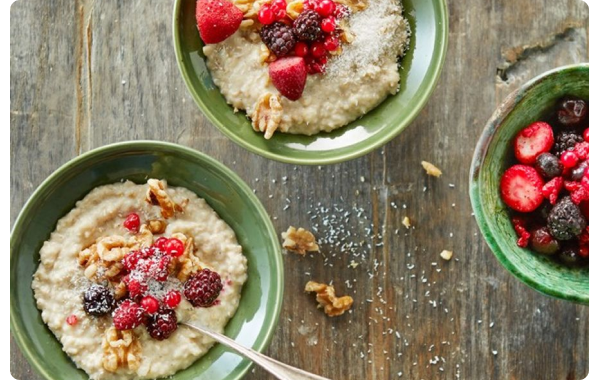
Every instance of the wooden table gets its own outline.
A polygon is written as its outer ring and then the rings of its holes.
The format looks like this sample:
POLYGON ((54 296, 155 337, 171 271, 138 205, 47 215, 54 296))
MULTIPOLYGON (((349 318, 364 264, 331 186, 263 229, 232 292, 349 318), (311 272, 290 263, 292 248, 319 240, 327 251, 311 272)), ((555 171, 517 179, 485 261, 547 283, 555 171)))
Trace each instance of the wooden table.
MULTIPOLYGON (((35 188, 50 174, 68 160, 95 147, 123 140, 152 139, 176 142, 207 153, 233 169, 255 190, 281 232, 291 225, 310 227, 320 224, 318 236, 325 239, 324 219, 348 211, 353 212, 341 229, 352 232, 348 241, 365 244, 349 251, 333 244, 323 244, 324 256, 302 257, 290 254, 285 257, 285 298, 280 321, 268 354, 280 360, 334 379, 582 379, 588 369, 588 308, 545 297, 522 284, 501 267, 487 247, 472 216, 468 193, 468 173, 473 149, 484 124, 504 97, 525 81, 553 67, 588 60, 588 7, 579 0, 494 0, 450 1, 450 40, 445 68, 434 94, 413 125, 386 146, 360 159, 327 167, 297 167, 270 161, 249 153, 228 140, 207 122, 190 97, 177 69, 171 34, 172 1, 122 1, 22 0, 11 7, 11 222, 35 188), (330 319, 316 308, 314 297, 302 291, 307 280, 333 281, 339 294, 350 294, 356 300, 352 313, 330 319), (428 160, 444 170, 439 180, 425 175, 419 161, 428 160), (444 248, 455 252, 453 261, 446 262, 438 256, 444 248), (415 226, 408 231, 401 223, 407 215, 415 226), (318 212, 319 207, 343 211, 318 212), (359 265, 354 269, 349 264, 352 259, 359 265)), ((12 342, 11 371, 17 379, 39 379, 12 342)), ((270 378, 257 368, 246 377, 253 380, 270 378)))

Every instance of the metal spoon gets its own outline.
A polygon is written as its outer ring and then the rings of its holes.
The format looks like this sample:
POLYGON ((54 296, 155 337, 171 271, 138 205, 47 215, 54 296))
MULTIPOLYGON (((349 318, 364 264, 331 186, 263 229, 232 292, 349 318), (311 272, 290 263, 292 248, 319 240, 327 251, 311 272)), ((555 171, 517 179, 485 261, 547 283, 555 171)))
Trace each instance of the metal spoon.
POLYGON ((240 345, 233 340, 221 334, 212 331, 203 327, 185 322, 183 324, 204 334, 207 335, 220 343, 233 350, 256 363, 280 380, 330 380, 323 377, 315 375, 305 371, 277 361, 258 352, 240 345))

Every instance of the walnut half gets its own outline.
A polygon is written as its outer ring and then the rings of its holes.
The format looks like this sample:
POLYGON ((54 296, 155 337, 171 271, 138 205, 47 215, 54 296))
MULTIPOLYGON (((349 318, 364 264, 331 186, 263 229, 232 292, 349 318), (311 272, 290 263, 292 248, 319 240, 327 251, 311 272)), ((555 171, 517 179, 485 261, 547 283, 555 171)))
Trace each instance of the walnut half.
POLYGON ((270 93, 263 94, 254 107, 254 109, 251 115, 253 129, 258 132, 263 132, 266 140, 270 139, 278 128, 282 118, 283 112, 283 108, 280 102, 280 99, 278 95, 274 95, 270 93))
POLYGON ((353 298, 350 296, 337 297, 335 294, 335 290, 333 286, 319 283, 310 280, 305 286, 305 292, 316 292, 316 299, 319 304, 319 307, 323 307, 326 314, 330 317, 342 315, 346 311, 350 309, 353 303, 353 298))
POLYGON ((133 330, 118 330, 113 326, 106 330, 102 342, 103 353, 102 362, 103 368, 109 372, 115 372, 120 368, 127 368, 134 371, 138 369, 141 363, 141 345, 133 330))
POLYGON ((146 196, 146 201, 151 204, 160 206, 162 216, 167 219, 173 216, 177 212, 183 212, 183 207, 173 201, 166 191, 166 185, 165 181, 161 181, 156 179, 149 179, 147 182, 149 187, 146 196))
POLYGON ((281 234, 284 240, 283 244, 283 248, 295 252, 299 254, 304 255, 308 252, 319 252, 320 249, 313 234, 309 231, 302 228, 297 229, 291 225, 287 231, 281 234))

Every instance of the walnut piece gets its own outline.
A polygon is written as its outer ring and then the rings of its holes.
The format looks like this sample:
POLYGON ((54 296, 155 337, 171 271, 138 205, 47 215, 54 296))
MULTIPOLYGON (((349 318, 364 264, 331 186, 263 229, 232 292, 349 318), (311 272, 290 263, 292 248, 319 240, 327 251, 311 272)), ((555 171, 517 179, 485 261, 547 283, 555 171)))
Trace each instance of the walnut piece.
POLYGON ((320 249, 313 234, 309 231, 302 228, 297 229, 291 225, 287 231, 281 234, 283 239, 284 239, 283 246, 286 250, 292 251, 302 255, 304 255, 308 252, 319 252, 320 249))
POLYGON ((440 255, 444 260, 449 261, 453 256, 453 252, 448 250, 443 250, 440 255))
POLYGON ((353 12, 357 12, 362 11, 368 7, 368 2, 364 0, 337 0, 337 3, 345 5, 353 12))
POLYGON ((115 372, 120 368, 127 368, 134 371, 138 369, 141 363, 141 345, 133 330, 117 330, 113 325, 105 331, 102 343, 103 353, 102 362, 103 368, 109 372, 115 372))
POLYGON ((156 220, 151 220, 147 221, 147 226, 149 230, 152 234, 160 234, 164 233, 167 225, 166 221, 159 219, 154 219, 156 220))
POLYGON ((266 93, 259 99, 252 112, 251 115, 253 129, 258 132, 263 132, 266 140, 270 139, 278 128, 282 119, 283 111, 279 96, 270 93, 266 93))
POLYGON ((199 258, 195 254, 195 245, 192 237, 188 237, 181 233, 176 233, 171 236, 180 240, 185 246, 183 254, 170 262, 169 267, 169 272, 175 275, 183 284, 194 273, 202 269, 203 267, 202 263, 199 258))
POLYGON ((349 296, 336 297, 334 287, 329 285, 318 283, 310 280, 305 286, 305 292, 316 292, 316 299, 319 304, 319 307, 323 307, 326 314, 330 317, 342 315, 346 311, 350 309, 353 303, 353 298, 349 296))
POLYGON ((151 204, 160 206, 162 216, 167 219, 173 216, 177 212, 183 212, 183 207, 172 200, 165 190, 167 186, 165 181, 161 181, 156 179, 149 179, 147 182, 149 187, 146 196, 146 201, 151 204))
POLYGON ((82 250, 78 255, 78 263, 85 268, 84 273, 85 277, 91 280, 107 280, 115 283, 120 275, 123 269, 121 261, 124 256, 131 250, 131 243, 126 241, 123 237, 117 235, 100 238, 93 244, 89 247, 82 250))
POLYGON ((428 175, 436 177, 440 177, 442 175, 442 171, 434 165, 426 161, 422 161, 421 164, 422 166, 425 170, 428 175))

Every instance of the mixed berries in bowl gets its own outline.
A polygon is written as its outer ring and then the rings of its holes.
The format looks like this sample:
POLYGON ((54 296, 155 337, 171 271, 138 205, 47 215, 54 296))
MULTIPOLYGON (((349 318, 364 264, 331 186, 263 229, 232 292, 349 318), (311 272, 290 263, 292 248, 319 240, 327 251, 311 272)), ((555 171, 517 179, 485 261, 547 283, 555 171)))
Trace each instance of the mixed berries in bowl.
POLYGON ((532 249, 536 253, 553 257, 567 265, 588 265, 589 247, 589 147, 588 104, 585 100, 569 96, 558 100, 553 111, 547 117, 546 121, 535 121, 519 132, 513 142, 514 164, 503 173, 500 183, 501 198, 510 209, 512 223, 518 236, 516 243, 519 247, 532 249))
POLYGON ((470 197, 477 223, 488 245, 500 263, 517 278, 542 293, 586 305, 589 301, 589 127, 588 123, 589 103, 588 63, 555 69, 529 81, 506 98, 487 123, 475 150, 470 173, 470 197))

